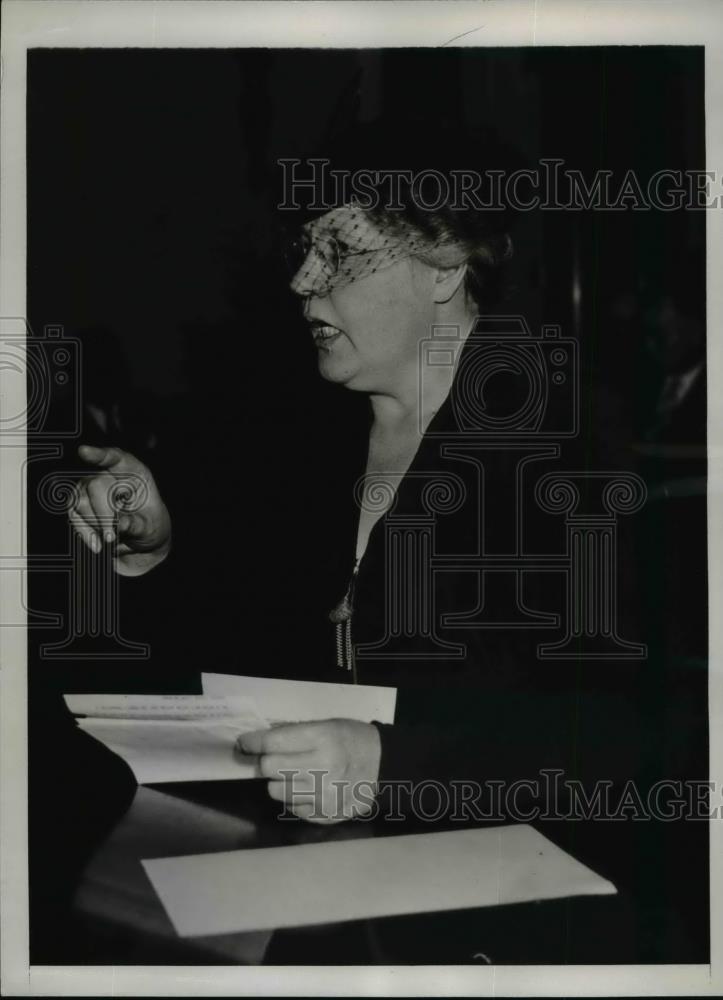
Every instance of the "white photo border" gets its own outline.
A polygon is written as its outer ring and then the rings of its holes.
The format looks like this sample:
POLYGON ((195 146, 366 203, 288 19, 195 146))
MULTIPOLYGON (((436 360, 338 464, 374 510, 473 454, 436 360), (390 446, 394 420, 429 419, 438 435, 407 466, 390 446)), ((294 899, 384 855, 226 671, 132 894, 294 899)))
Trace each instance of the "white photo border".
MULTIPOLYGON (((705 45, 706 169, 723 166, 723 7, 718 0, 588 0, 315 0, 3 0, 2 9, 0 136, 0 317, 26 316, 26 215, 25 106, 27 49, 39 47, 144 48, 363 47, 683 45, 705 45)), ((24 627, 0 629, 0 772, 3 808, 0 814, 0 855, 2 992, 6 995, 223 996, 227 995, 380 996, 722 995, 723 898, 713 888, 723 888, 723 821, 710 824, 711 900, 711 965, 605 966, 204 967, 30 967, 28 963, 26 639, 24 627)), ((708 485, 709 609, 723 608, 723 393, 713 391, 708 397, 708 485)), ((707 211, 707 340, 709 387, 720 388, 723 378, 723 209, 707 211)), ((0 556, 26 551, 21 510, 25 447, 0 441, 0 556)), ((723 786, 723 615, 711 613, 709 677, 710 779, 723 786)), ((0 582, 0 621, 6 621, 22 607, 23 573, 3 573, 0 582)), ((0 390, 0 405, 15 413, 24 412, 24 390, 15 379, 0 390)))

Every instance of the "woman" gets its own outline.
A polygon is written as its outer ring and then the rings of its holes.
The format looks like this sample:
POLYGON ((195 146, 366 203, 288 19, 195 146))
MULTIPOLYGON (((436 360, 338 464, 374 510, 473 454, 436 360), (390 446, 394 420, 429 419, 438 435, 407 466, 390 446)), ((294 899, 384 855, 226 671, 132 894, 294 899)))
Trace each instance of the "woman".
MULTIPOLYGON (((611 752, 606 719, 615 718, 619 734, 629 728, 630 706, 624 690, 605 687, 590 669, 582 680, 576 663, 538 660, 537 649, 555 606, 544 574, 537 603, 531 599, 535 580, 502 573, 481 579, 469 564, 487 545, 482 533, 507 522, 516 500, 510 491, 520 455, 513 448, 487 447, 489 436, 468 414, 493 411, 497 402, 514 410, 516 381, 503 385, 501 401, 487 378, 468 379, 490 343, 482 317, 497 290, 500 266, 512 253, 500 214, 447 204, 431 209, 423 186, 411 184, 403 191, 404 208, 367 207, 353 198, 305 222, 296 245, 297 265, 290 288, 301 298, 323 378, 370 397, 371 419, 366 466, 359 469, 354 537, 339 557, 346 577, 330 615, 339 666, 353 682, 392 685, 400 689, 394 726, 343 719, 279 726, 239 738, 240 752, 258 755, 270 795, 304 819, 326 822, 366 815, 383 806, 384 794, 396 794, 391 807, 426 817, 435 812, 460 819, 498 818, 548 798, 539 781, 542 770, 624 776, 629 761, 621 739, 611 752), (491 810, 490 788, 514 792, 491 810), (436 555, 445 563, 440 571, 431 566, 436 555), (465 800, 448 796, 453 785, 465 800)), ((70 521, 94 552, 105 542, 115 545, 115 567, 122 576, 142 575, 164 561, 170 549, 170 517, 149 471, 132 456, 114 449, 80 448, 81 457, 100 470, 85 485, 70 521), (109 487, 127 475, 140 477, 147 495, 139 510, 119 514, 115 535, 109 487)))

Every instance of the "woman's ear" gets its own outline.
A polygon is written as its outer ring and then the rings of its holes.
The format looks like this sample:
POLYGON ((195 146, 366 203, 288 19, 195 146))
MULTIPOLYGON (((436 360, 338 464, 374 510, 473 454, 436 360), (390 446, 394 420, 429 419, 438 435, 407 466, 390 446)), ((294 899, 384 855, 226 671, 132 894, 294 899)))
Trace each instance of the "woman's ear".
POLYGON ((463 281, 467 268, 466 262, 452 267, 438 268, 434 286, 434 301, 439 304, 447 303, 455 294, 463 281))

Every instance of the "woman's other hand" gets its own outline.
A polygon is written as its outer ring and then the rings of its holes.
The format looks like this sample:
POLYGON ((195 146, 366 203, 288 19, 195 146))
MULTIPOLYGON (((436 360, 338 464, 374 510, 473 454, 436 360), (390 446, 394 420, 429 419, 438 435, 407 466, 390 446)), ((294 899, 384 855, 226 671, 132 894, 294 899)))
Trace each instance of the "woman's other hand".
POLYGON ((131 454, 114 447, 105 448, 81 445, 78 450, 79 457, 98 470, 78 482, 76 500, 69 513, 70 522, 77 533, 92 552, 99 553, 104 544, 114 545, 114 568, 120 575, 133 576, 144 574, 166 558, 171 546, 171 520, 152 475, 145 465, 131 454))
POLYGON ((373 809, 381 755, 381 741, 376 727, 370 724, 348 719, 333 719, 324 721, 277 725, 268 730, 242 734, 237 741, 237 747, 242 753, 258 755, 261 775, 267 780, 270 797, 286 804, 289 810, 301 818, 315 823, 333 823, 370 814, 373 809))

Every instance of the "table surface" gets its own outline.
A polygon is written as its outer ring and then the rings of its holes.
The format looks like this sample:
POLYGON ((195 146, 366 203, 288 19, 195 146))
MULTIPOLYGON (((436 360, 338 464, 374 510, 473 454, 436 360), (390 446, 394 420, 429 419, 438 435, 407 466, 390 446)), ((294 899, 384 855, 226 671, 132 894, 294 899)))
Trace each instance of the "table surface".
MULTIPOLYGON (((232 850, 319 842, 375 835, 371 824, 342 824, 324 827, 295 820, 279 821, 276 815, 277 804, 267 800, 261 782, 216 782, 206 783, 170 784, 152 787, 139 786, 130 807, 91 859, 84 873, 75 897, 75 909, 90 918, 115 924, 158 942, 181 942, 141 865, 141 859, 232 850)), ((271 931, 192 938, 188 943, 188 954, 206 953, 227 961, 257 963, 263 959, 272 935, 271 931)))
POLYGON ((139 786, 131 805, 92 856, 80 880, 74 900, 74 911, 92 938, 96 964, 344 964, 547 963, 624 961, 627 944, 636 937, 632 912, 624 893, 611 897, 587 897, 463 911, 355 921, 346 924, 306 927, 291 931, 241 933, 184 938, 177 935, 142 866, 141 859, 199 853, 309 843, 410 832, 401 828, 386 829, 375 823, 358 822, 326 826, 277 819, 277 805, 267 798, 263 781, 139 786))

